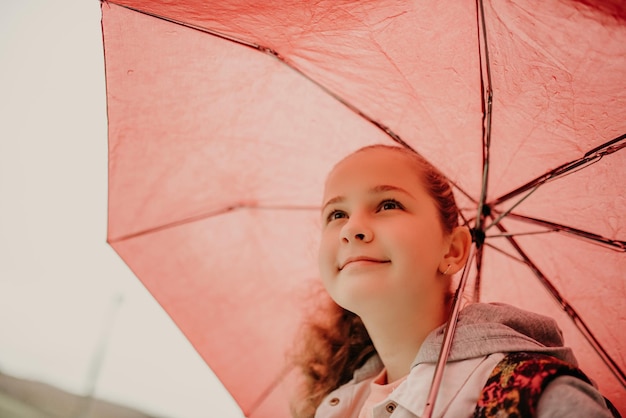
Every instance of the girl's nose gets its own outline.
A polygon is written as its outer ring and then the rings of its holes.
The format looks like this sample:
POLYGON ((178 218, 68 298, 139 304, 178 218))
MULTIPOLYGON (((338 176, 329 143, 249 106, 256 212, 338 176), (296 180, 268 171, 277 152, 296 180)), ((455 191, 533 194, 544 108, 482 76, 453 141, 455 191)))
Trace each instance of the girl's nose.
POLYGON ((373 237, 373 232, 361 218, 357 216, 352 216, 344 226, 341 232, 341 238, 343 242, 350 243, 361 241, 362 242, 370 242, 373 237))

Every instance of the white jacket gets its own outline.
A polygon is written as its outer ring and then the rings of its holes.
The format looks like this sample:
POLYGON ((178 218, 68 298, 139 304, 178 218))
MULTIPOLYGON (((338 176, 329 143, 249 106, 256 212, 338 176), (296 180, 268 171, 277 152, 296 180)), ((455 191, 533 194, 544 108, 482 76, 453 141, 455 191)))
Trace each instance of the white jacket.
MULTIPOLYGON (((501 304, 472 304, 461 311, 449 359, 444 372, 442 383, 434 409, 433 417, 459 418, 472 416, 480 393, 496 364, 509 352, 525 351, 547 353, 576 366, 577 362, 571 350, 563 346, 562 334, 553 319, 501 304)), ((374 410, 374 418, 419 418, 423 412, 443 338, 444 326, 431 333, 424 342, 412 365, 406 380, 392 392, 384 402, 374 410)), ((601 395, 594 387, 575 377, 563 376, 557 378, 548 385, 541 396, 537 409, 537 417, 612 417, 601 395)), ((355 372, 352 380, 329 394, 317 409, 315 418, 357 418, 360 408, 369 394, 370 383, 383 367, 379 358, 374 356, 355 372)))

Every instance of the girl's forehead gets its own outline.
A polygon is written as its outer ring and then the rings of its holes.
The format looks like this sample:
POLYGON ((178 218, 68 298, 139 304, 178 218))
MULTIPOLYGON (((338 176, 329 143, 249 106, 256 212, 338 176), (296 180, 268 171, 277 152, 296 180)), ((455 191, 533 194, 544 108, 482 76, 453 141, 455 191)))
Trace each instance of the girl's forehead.
POLYGON ((418 168, 405 156, 392 150, 380 149, 372 149, 358 152, 349 156, 337 164, 326 179, 325 194, 343 192, 356 187, 370 188, 374 186, 387 185, 406 187, 422 187, 421 179, 418 173, 418 168))
POLYGON ((390 170, 390 168, 397 167, 398 171, 415 172, 416 170, 415 164, 410 161, 410 159, 396 151, 385 149, 369 149, 360 151, 348 156, 337 164, 329 174, 328 180, 344 175, 353 174, 363 174, 372 173, 378 175, 386 175, 390 170))

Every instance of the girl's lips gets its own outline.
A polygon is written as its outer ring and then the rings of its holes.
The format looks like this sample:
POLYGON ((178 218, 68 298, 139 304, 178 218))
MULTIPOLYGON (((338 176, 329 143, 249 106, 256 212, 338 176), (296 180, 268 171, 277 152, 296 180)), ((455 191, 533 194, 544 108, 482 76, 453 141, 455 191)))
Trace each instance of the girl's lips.
POLYGON ((356 257, 351 257, 347 259, 340 265, 339 270, 343 270, 347 265, 354 263, 362 262, 377 263, 387 263, 391 261, 389 260, 385 260, 364 256, 358 256, 356 257))

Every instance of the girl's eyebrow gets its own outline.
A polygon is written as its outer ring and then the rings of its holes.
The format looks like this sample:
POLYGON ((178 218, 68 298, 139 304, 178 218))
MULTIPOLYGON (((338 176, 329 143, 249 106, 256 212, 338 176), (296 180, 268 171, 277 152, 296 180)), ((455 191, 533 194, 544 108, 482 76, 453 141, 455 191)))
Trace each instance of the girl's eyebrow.
POLYGON ((394 191, 402 193, 412 198, 414 197, 409 193, 409 192, 402 188, 397 186, 389 185, 378 185, 369 190, 370 193, 380 193, 390 191, 394 191))
POLYGON ((337 203, 340 203, 346 200, 344 196, 337 196, 333 198, 332 198, 329 200, 322 206, 321 211, 322 212, 324 212, 325 208, 330 205, 337 203))
MULTIPOLYGON (((378 194, 390 191, 394 191, 402 193, 412 198, 413 197, 409 192, 402 188, 397 186, 389 185, 378 185, 368 190, 368 193, 374 194, 378 194)), ((323 206, 321 210, 323 212, 327 206, 345 201, 345 196, 337 196, 328 200, 323 206)))

